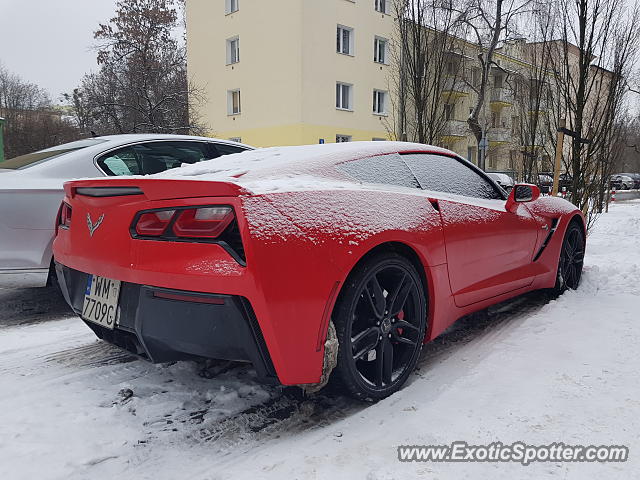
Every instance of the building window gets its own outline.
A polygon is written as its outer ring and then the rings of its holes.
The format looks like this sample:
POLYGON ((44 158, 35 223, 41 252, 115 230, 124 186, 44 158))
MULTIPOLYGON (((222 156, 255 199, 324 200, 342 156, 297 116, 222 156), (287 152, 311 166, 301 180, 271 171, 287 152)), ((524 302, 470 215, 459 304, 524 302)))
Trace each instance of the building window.
POLYGON ((471 78, 473 87, 474 86, 479 86, 481 82, 482 74, 481 70, 478 68, 473 68, 472 71, 472 76, 471 78))
POLYGON ((240 62, 240 56, 239 37, 235 37, 227 40, 227 64, 234 64, 240 62))
POLYGON ((491 127, 494 128, 499 128, 500 126, 500 116, 498 112, 494 111, 492 111, 491 116, 491 127))
POLYGON ((232 137, 228 139, 230 140, 229 141, 240 143, 242 143, 242 141, 241 137, 232 137))
POLYGON ((374 61, 378 63, 385 64, 387 63, 387 52, 388 42, 386 39, 379 37, 375 37, 374 42, 374 61))
POLYGON ((225 10, 226 14, 228 14, 236 12, 239 10, 239 0, 225 0, 225 10))
POLYGON ((228 115, 237 115, 241 113, 241 94, 239 89, 236 90, 228 91, 228 115))
POLYGON ((520 121, 518 116, 512 116, 511 123, 511 134, 515 136, 518 136, 520 132, 520 121))
POLYGON ((467 160, 472 163, 476 164, 476 147, 470 146, 468 146, 467 151, 467 160))
POLYGON ((387 92, 378 90, 373 90, 373 114, 384 115, 386 114, 386 106, 387 92))
POLYGON ((338 82, 336 85, 336 108, 343 110, 352 110, 352 93, 353 87, 352 85, 338 82))
POLYGON ((445 104, 444 107, 445 120, 453 120, 455 116, 455 104, 445 104))
POLYGON ((503 79, 502 75, 495 75, 494 78, 494 88, 499 89, 499 88, 503 88, 503 79))
POLYGON ((336 135, 336 143, 344 143, 351 142, 353 136, 337 134, 339 135, 336 135))
POLYGON ((353 55, 353 40, 354 38, 353 29, 345 26, 337 25, 337 53, 348 55, 353 55))
POLYGON ((375 10, 382 13, 387 13, 387 1, 385 0, 375 0, 375 10))
POLYGON ((454 61, 450 60, 451 61, 447 61, 446 66, 446 71, 447 75, 454 75, 456 72, 456 65, 454 61))
POLYGON ((373 136, 372 141, 389 141, 386 138, 374 137, 373 136))

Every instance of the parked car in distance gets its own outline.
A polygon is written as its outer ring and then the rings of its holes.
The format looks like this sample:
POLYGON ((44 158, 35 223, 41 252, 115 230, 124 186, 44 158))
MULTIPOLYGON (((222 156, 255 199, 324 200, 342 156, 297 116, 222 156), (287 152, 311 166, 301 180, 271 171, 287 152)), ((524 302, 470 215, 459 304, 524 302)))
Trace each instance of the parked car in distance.
POLYGON ((538 185, 540 189, 542 194, 547 194, 551 193, 553 186, 553 177, 549 175, 545 174, 538 174, 538 185))
POLYGON ((537 185, 517 184, 508 195, 474 165, 443 148, 400 142, 357 142, 261 149, 144 178, 80 180, 66 183, 54 246, 57 274, 65 299, 98 337, 156 363, 201 357, 252 362, 259 378, 277 384, 322 387, 329 376, 353 396, 365 400, 379 400, 397 391, 412 374, 423 344, 437 337, 460 317, 532 290, 577 288, 581 277, 586 235, 584 219, 577 207, 558 197, 541 197, 537 185))
POLYGON ((133 175, 147 175, 231 153, 237 153, 252 148, 242 144, 209 138, 174 135, 141 134, 137 135, 119 135, 90 138, 58 146, 6 160, 0 164, 0 287, 13 288, 46 286, 51 271, 52 259, 51 247, 53 240, 56 214, 64 195, 63 186, 65 181, 76 178, 133 175))
POLYGON ((635 189, 640 189, 640 173, 621 173, 620 175, 626 176, 630 177, 633 181, 633 185, 632 188, 635 189))
POLYGON ((570 174, 565 172, 566 173, 561 173, 559 176, 559 191, 563 191, 563 189, 566 189, 566 192, 570 190, 572 186, 573 180, 570 174))
POLYGON ((613 174, 610 179, 610 188, 618 190, 629 190, 634 188, 634 180, 630 177, 626 175, 622 174, 613 174))
MULTIPOLYGON (((571 176, 568 172, 564 172, 559 174, 558 181, 558 191, 562 192, 563 190, 568 191, 571 189, 573 181, 571 176)), ((539 174, 545 176, 544 180, 545 190, 550 181, 550 185, 547 192, 542 193, 549 193, 552 191, 554 174, 553 172, 543 172, 539 174)))
POLYGON ((487 175, 499 185, 508 192, 514 187, 515 183, 514 179, 509 175, 504 173, 492 172, 487 172, 487 175))

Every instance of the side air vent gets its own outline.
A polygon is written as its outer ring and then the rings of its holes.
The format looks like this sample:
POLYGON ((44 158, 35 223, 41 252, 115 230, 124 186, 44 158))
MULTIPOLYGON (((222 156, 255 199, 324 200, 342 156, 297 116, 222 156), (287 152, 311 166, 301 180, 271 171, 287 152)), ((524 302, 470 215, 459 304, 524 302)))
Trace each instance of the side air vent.
POLYGON ((546 248, 555 232, 556 232, 559 223, 559 219, 552 219, 552 223, 551 228, 538 252, 535 256, 533 260, 534 262, 538 260, 546 248))
POLYGON ((123 196, 142 195, 143 191, 137 187, 78 187, 74 192, 78 195, 92 197, 116 197, 123 196))

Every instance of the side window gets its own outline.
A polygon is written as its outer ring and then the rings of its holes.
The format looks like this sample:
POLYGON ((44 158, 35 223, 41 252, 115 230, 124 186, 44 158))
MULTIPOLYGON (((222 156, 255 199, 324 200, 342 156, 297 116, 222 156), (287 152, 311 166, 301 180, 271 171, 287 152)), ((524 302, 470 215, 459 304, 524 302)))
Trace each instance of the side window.
POLYGON ((192 142, 173 141, 169 142, 152 142, 133 145, 111 152, 98 159, 98 164, 109 176, 134 175, 149 175, 179 167, 184 163, 191 164, 219 156, 218 151, 212 151, 207 143, 199 142, 192 142))
POLYGON ((212 147, 219 152, 219 155, 225 155, 239 153, 246 151, 246 149, 244 148, 226 144, 211 144, 212 147))
POLYGON ((367 183, 381 184, 399 186, 413 188, 421 188, 411 171, 405 163, 400 155, 396 154, 390 154, 356 160, 340 164, 337 168, 360 182, 367 183))
POLYGON ((445 156, 429 154, 408 154, 403 156, 404 160, 415 175, 423 189, 478 198, 491 199, 502 199, 501 195, 493 185, 472 169, 457 159, 445 156))
POLYGON ((122 149, 109 154, 98 161, 99 164, 108 175, 118 176, 135 175, 140 175, 141 168, 136 155, 131 149, 122 149))

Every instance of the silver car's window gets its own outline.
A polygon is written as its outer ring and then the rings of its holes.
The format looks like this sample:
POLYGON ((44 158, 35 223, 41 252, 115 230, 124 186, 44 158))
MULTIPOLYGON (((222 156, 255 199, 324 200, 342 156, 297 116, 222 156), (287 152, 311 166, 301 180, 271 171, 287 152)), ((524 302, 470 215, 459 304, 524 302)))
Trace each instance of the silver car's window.
POLYGON ((215 144, 214 147, 219 153, 221 155, 225 155, 239 153, 246 151, 247 149, 243 147, 233 146, 235 145, 221 144, 215 144))
POLYGON ((134 175, 148 175, 158 173, 178 167, 185 163, 190 164, 217 157, 219 154, 206 143, 198 142, 168 141, 170 142, 154 142, 131 145, 108 153, 98 159, 98 164, 104 172, 111 176, 134 175))
POLYGON ((95 139, 84 139, 35 152, 12 158, 0 163, 0 168, 5 169, 11 169, 18 170, 28 168, 44 162, 58 157, 67 153, 96 145, 104 142, 107 140, 95 139))

